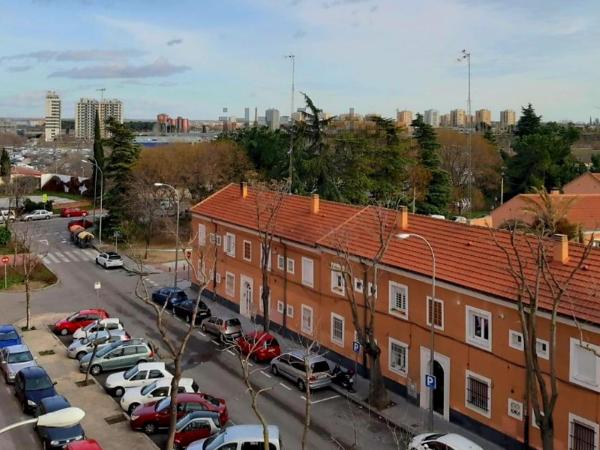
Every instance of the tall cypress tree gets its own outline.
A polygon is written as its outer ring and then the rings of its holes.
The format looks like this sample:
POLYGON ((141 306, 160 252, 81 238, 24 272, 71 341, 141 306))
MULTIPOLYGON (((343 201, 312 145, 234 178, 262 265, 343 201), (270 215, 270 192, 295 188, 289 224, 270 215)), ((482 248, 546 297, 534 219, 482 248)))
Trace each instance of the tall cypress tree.
POLYGON ((522 113, 520 118, 516 126, 514 134, 518 137, 522 138, 522 137, 530 135, 535 134, 540 131, 541 121, 542 116, 535 115, 535 110, 530 102, 527 107, 522 107, 522 113))
MULTIPOLYGON (((100 169, 104 170, 105 163, 104 152, 101 135, 100 123, 98 111, 96 111, 95 118, 94 136, 93 151, 93 158, 92 163, 97 163, 100 169)), ((94 169, 93 186, 95 186, 101 175, 97 169, 94 169)), ((96 192, 100 192, 97 188, 96 192)))
POLYGON ((7 148, 3 148, 0 158, 0 176, 5 177, 6 177, 10 176, 11 168, 11 163, 10 158, 6 149, 7 148))

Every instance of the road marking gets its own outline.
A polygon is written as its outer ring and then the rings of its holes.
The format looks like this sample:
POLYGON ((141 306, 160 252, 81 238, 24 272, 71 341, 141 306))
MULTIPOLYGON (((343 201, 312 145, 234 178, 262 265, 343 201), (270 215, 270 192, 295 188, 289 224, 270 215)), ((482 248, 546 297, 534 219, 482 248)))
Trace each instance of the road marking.
POLYGON ((272 376, 268 374, 263 371, 259 372, 261 373, 268 378, 272 378, 272 376))
POLYGON ((47 258, 51 260, 52 262, 57 263, 61 261, 52 253, 49 253, 47 256, 47 258))
POLYGON ((94 250, 90 249, 84 249, 83 252, 88 255, 91 259, 95 259, 98 253, 94 250))
POLYGON ((281 382, 279 384, 283 387, 289 391, 293 390, 292 389, 292 388, 281 382))
POLYGON ((315 404, 323 402, 334 399, 339 397, 339 395, 336 395, 326 398, 313 401, 311 401, 311 404, 315 404))
POLYGON ((80 254, 80 252, 76 251, 73 251, 69 252, 65 252, 67 255, 68 256, 76 262, 82 261, 86 261, 86 259, 84 255, 80 254))
POLYGON ((56 252, 53 254, 62 260, 62 262, 70 262, 70 261, 63 253, 59 252, 56 252))
POLYGON ((253 367, 254 365, 254 364, 248 361, 247 364, 250 366, 248 367, 253 367))
POLYGON ((198 333, 203 336, 206 337, 206 334, 203 332, 199 330, 198 329, 198 333))
POLYGON ((235 356, 235 354, 232 350, 228 349, 226 351, 232 355, 235 356))
POLYGON ((211 339, 212 342, 216 345, 220 345, 220 343, 214 339, 211 339))

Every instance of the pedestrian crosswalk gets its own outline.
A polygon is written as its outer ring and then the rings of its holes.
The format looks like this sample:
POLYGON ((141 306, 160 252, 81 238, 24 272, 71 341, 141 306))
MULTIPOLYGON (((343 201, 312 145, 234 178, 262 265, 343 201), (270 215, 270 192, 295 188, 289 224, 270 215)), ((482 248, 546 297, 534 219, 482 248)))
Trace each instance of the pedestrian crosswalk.
POLYGON ((43 257, 43 262, 46 264, 78 263, 86 261, 94 261, 99 252, 93 249, 77 249, 70 251, 56 251, 50 252, 43 257))

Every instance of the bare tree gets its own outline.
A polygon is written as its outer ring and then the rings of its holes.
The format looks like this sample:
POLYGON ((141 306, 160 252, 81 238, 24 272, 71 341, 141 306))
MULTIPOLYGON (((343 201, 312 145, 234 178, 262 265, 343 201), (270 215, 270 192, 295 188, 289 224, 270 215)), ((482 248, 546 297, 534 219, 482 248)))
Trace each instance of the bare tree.
POLYGON ((160 202, 153 182, 142 176, 138 176, 131 180, 130 187, 131 199, 129 213, 132 220, 136 225, 134 231, 140 235, 144 242, 144 250, 143 259, 147 259, 151 239, 164 221, 161 213, 160 202))
POLYGON ((3 192, 9 196, 9 210, 12 206, 16 210, 21 207, 22 199, 27 195, 32 194, 35 190, 39 188, 39 181, 35 178, 31 177, 19 176, 11 179, 10 182, 3 186, 3 192))

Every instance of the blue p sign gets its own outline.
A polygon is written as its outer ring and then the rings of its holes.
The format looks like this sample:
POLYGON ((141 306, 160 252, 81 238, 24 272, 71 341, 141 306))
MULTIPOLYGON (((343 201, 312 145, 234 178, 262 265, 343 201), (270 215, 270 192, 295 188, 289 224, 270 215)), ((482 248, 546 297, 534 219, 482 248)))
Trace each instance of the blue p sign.
POLYGON ((434 375, 426 374, 425 377, 425 384, 427 388, 434 390, 436 389, 436 378, 434 375))

